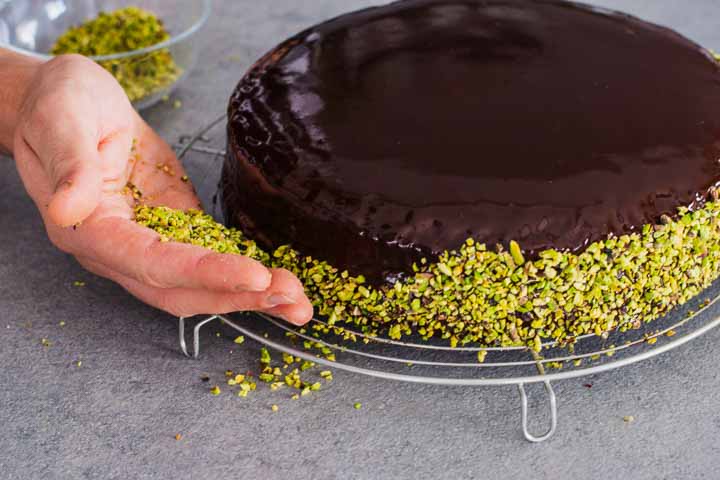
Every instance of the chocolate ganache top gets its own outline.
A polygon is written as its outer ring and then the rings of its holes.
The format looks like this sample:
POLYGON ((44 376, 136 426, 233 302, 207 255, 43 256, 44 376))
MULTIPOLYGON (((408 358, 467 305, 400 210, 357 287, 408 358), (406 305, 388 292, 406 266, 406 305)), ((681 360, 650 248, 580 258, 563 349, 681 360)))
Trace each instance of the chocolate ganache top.
POLYGON ((671 31, 622 14, 556 0, 407 0, 349 14, 309 29, 287 41, 255 65, 234 92, 229 109, 229 154, 223 177, 223 203, 229 223, 248 229, 263 242, 276 246, 285 243, 344 268, 373 277, 408 271, 412 261, 460 246, 469 236, 489 245, 517 240, 529 255, 548 248, 577 250, 610 234, 624 234, 700 200, 720 177, 720 68, 707 51, 671 31))

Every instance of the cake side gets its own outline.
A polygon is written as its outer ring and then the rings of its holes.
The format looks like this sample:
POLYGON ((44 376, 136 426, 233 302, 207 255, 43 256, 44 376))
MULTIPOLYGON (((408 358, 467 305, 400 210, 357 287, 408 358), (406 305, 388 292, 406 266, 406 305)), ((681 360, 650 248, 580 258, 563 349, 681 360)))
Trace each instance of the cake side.
POLYGON ((526 260, 515 242, 509 251, 493 252, 469 239, 459 250, 442 253, 437 261, 416 265, 414 274, 401 281, 376 287, 368 284, 363 276, 355 276, 286 246, 266 252, 240 231, 215 222, 210 216, 197 211, 182 212, 160 207, 138 206, 134 212, 137 222, 158 232, 162 241, 177 241, 206 247, 222 253, 242 254, 256 259, 270 267, 287 268, 299 277, 319 315, 326 319, 325 323, 312 322, 312 328, 355 338, 343 328, 348 325, 370 337, 381 335, 396 339, 417 334, 424 339, 443 338, 451 345, 512 346, 527 345, 539 352, 547 340, 571 345, 577 337, 589 334, 605 336, 616 330, 635 329, 662 316, 700 294, 720 274, 720 207, 718 191, 713 190, 713 200, 693 212, 681 207, 675 220, 664 216, 662 225, 645 225, 640 232, 595 242, 580 254, 551 250, 543 251, 535 261, 526 260))

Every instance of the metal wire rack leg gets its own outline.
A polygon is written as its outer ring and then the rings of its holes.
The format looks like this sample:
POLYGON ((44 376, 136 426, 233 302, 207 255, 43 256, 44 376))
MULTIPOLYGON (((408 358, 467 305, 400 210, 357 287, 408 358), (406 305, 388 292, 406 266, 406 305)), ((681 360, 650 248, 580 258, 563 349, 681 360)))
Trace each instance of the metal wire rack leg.
MULTIPOLYGON (((213 320, 218 320, 253 339, 279 351, 287 351, 296 356, 319 363, 328 367, 339 366, 348 371, 368 374, 375 377, 398 380, 415 381, 412 377, 391 374, 356 368, 346 365, 339 365, 335 362, 317 358, 313 355, 287 346, 280 345, 259 335, 252 331, 237 324, 225 316, 219 315, 212 315, 197 323, 193 329, 193 349, 192 353, 188 351, 185 335, 185 318, 179 317, 178 322, 180 350, 188 357, 197 359, 200 353, 200 329, 213 320)), ((549 381, 543 381, 550 403, 550 416, 551 420, 549 430, 541 436, 536 436, 530 433, 528 426, 528 399, 524 383, 518 383, 521 398, 521 419, 523 435, 529 441, 535 443, 544 442, 553 436, 557 427, 557 401, 555 393, 549 381)), ((543 364, 538 363, 538 370, 544 375, 543 364)), ((535 361, 539 361, 538 355, 534 354, 535 361)))
POLYGON ((185 318, 181 317, 178 319, 179 335, 179 341, 181 350, 185 356, 192 358, 198 358, 200 351, 200 344, 199 333, 201 328, 208 323, 219 318, 219 317, 215 315, 207 318, 196 325, 193 330, 193 350, 192 354, 188 352, 187 345, 185 338, 185 318))
POLYGON ((552 437, 556 430, 557 426, 557 402, 555 393, 549 381, 544 382, 545 389, 549 397, 550 405, 550 414, 551 422, 549 430, 544 434, 540 436, 536 436, 530 433, 528 427, 528 400, 524 383, 517 384, 521 397, 521 420, 524 437, 529 441, 535 443, 543 442, 552 437))

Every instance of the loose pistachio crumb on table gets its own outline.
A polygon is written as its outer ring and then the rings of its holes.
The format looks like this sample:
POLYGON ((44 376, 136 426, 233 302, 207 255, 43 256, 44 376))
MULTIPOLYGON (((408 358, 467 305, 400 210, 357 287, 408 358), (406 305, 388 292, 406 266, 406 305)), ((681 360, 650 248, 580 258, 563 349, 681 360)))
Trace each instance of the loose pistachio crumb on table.
MULTIPOLYGON (((68 54, 72 53, 93 57, 130 52, 157 45, 170 39, 170 35, 161 20, 152 13, 139 8, 131 6, 110 12, 101 12, 96 18, 71 28, 59 37, 51 51, 53 55, 68 54)), ((168 49, 160 49, 145 54, 129 56, 125 58, 99 61, 100 65, 113 75, 123 88, 130 100, 134 102, 170 86, 179 78, 181 71, 168 49)))
MULTIPOLYGON (((720 271, 720 203, 713 199, 697 210, 679 208, 676 216, 656 225, 646 225, 636 233, 610 237, 589 245, 582 253, 548 250, 539 253, 536 259, 526 259, 519 244, 511 242, 509 249, 492 249, 469 238, 459 249, 442 253, 434 263, 427 261, 414 265, 414 274, 403 280, 378 286, 369 285, 363 276, 340 270, 323 261, 304 255, 286 245, 267 253, 240 231, 217 223, 208 215, 194 209, 186 212, 159 207, 138 206, 135 210, 135 220, 169 240, 202 246, 221 253, 241 254, 255 259, 270 267, 287 268, 299 277, 319 315, 327 319, 326 324, 315 323, 309 328, 316 333, 333 333, 347 340, 356 340, 343 326, 352 326, 368 337, 386 335, 395 340, 415 334, 423 339, 440 338, 452 346, 476 345, 492 347, 527 346, 538 352, 547 341, 570 345, 580 335, 591 334, 606 337, 610 331, 637 329, 698 295, 716 279, 720 271)), ((335 354, 328 349, 325 358, 335 360, 335 354)))
POLYGON ((362 404, 358 402, 356 402, 357 403, 354 403, 353 407, 355 408, 353 409, 360 410, 362 408, 362 404))
POLYGON ((263 347, 262 349, 261 347, 261 354, 260 363, 263 364, 270 364, 271 362, 271 357, 267 348, 263 347))
POLYGON ((216 385, 210 389, 210 393, 215 396, 220 395, 221 391, 221 389, 216 385))

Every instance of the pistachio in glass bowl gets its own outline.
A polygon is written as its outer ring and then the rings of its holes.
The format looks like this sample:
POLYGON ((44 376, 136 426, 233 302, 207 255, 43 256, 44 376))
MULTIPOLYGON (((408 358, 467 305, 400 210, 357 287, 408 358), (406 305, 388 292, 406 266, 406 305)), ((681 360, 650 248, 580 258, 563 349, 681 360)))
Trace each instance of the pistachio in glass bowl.
POLYGON ((205 24, 210 14, 210 0, 179 0, 171 2, 164 0, 0 0, 0 46, 27 55, 48 59, 55 55, 78 52, 97 62, 115 76, 137 109, 146 109, 171 93, 195 65, 198 53, 197 33, 205 24))

